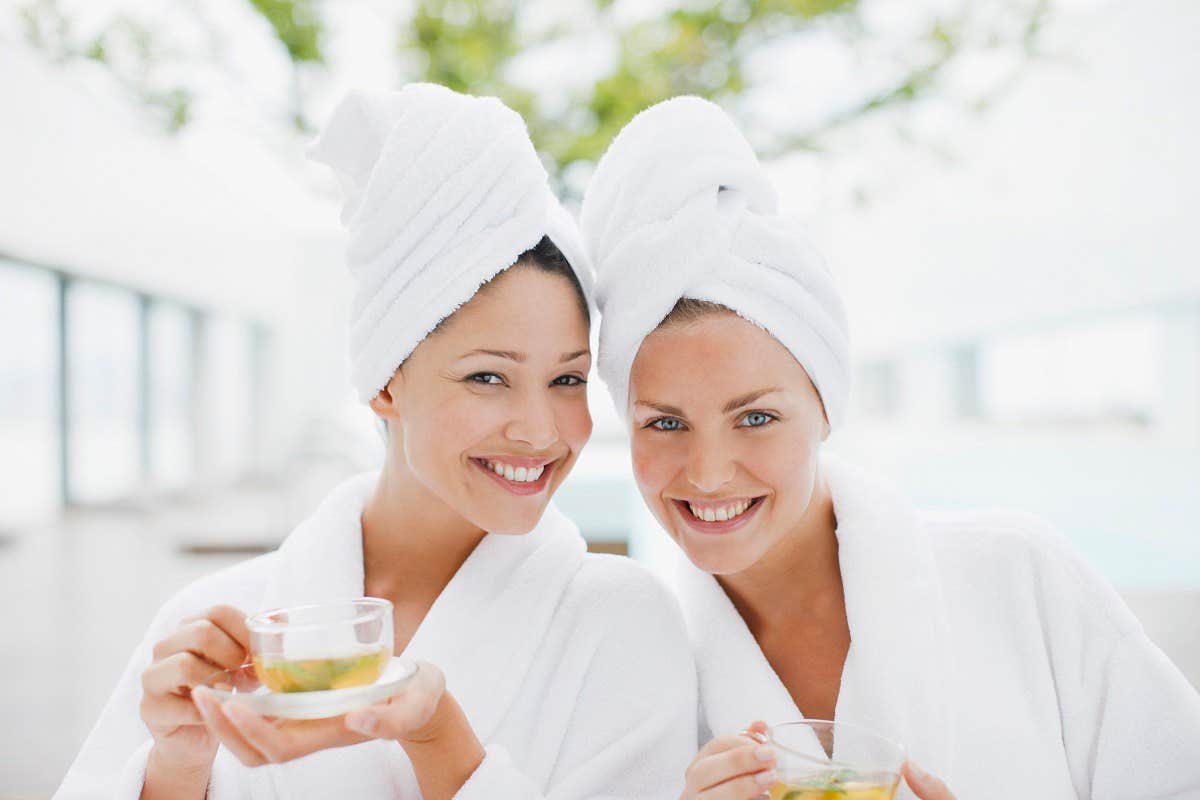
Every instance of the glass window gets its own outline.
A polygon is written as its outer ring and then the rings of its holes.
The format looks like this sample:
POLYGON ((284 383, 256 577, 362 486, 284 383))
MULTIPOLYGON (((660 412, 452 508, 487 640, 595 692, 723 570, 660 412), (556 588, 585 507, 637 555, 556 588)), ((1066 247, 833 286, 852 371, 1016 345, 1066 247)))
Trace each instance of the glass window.
POLYGON ((207 329, 206 362, 204 370, 205 400, 208 406, 206 416, 208 422, 209 462, 215 478, 219 480, 235 478, 249 468, 253 452, 253 344, 252 327, 248 324, 231 318, 217 317, 211 319, 207 329))
POLYGON ((151 309, 148 329, 150 366, 149 381, 150 481, 153 488, 159 490, 177 490, 185 487, 194 475, 194 459, 192 431, 192 322, 190 312, 179 306, 163 302, 155 302, 151 309))
POLYGON ((1161 321, 1150 317, 1139 317, 1085 324, 1064 329, 1010 337, 988 343, 981 351, 982 404, 986 417, 1000 421, 1072 424, 1092 423, 1146 425, 1152 421, 1160 384, 1163 345, 1161 321))
POLYGON ((67 307, 69 446, 71 452, 68 478, 72 500, 83 503, 100 503, 119 499, 136 491, 140 477, 138 381, 139 302, 137 296, 130 292, 80 281, 69 286, 67 307))
POLYGON ((0 260, 0 443, 0 487, 0 525, 14 525, 41 519, 53 514, 59 506, 59 443, 57 432, 58 279, 53 273, 0 260))

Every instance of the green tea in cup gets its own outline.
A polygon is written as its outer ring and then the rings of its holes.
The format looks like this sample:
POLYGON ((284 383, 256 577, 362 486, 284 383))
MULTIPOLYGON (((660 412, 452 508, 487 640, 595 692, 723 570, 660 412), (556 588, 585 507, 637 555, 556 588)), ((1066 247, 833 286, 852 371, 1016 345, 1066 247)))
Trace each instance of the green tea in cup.
POLYGON ((285 693, 336 690, 371 684, 377 681, 392 657, 393 643, 392 603, 376 598, 361 598, 356 600, 282 608, 257 614, 247 620, 250 633, 253 668, 258 680, 271 691, 285 693))
POLYGON ((906 751, 901 745, 860 726, 819 720, 806 720, 772 726, 768 733, 768 741, 775 753, 778 781, 769 791, 770 800, 894 800, 906 751))

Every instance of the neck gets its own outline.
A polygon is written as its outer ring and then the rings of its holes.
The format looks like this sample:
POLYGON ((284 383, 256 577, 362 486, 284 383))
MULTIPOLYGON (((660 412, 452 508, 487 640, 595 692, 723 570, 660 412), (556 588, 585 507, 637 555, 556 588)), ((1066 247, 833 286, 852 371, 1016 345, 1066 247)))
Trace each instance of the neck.
POLYGON ((402 602, 431 600, 439 594, 486 534, 448 506, 421 483, 401 459, 390 453, 377 484, 362 513, 364 586, 367 595, 388 598, 398 605, 402 602))
POLYGON ((785 627, 799 619, 830 615, 845 617, 845 603, 838 555, 837 524, 831 493, 818 468, 809 506, 798 525, 750 567, 741 572, 716 577, 718 581, 752 632, 757 636, 762 632, 785 627))

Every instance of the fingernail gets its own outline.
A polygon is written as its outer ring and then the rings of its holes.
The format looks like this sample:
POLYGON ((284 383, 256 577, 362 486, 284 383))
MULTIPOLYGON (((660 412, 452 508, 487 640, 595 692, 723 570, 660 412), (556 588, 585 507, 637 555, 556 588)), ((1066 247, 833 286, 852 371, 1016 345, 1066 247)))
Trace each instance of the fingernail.
POLYGON ((913 776, 922 781, 928 779, 929 775, 915 763, 910 761, 908 764, 909 769, 913 776))
POLYGON ((754 748, 754 754, 757 759, 764 762, 774 760, 775 756, 774 752, 772 748, 764 745, 754 748))
POLYGON ((379 729, 379 721, 373 715, 367 714, 351 714, 346 717, 345 724, 350 729, 365 735, 372 735, 379 729))
POLYGON ((756 782, 761 785, 766 786, 776 783, 776 772, 773 770, 768 770, 756 774, 755 777, 756 782))

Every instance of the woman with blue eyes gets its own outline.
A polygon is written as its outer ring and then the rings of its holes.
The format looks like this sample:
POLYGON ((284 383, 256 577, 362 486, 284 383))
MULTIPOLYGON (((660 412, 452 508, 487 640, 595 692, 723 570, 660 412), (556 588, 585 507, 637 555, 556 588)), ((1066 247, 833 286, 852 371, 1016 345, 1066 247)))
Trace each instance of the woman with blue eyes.
MULTIPOLYGON (((846 420, 849 364, 846 313, 829 273, 795 224, 778 213, 776 196, 747 141, 719 108, 698 98, 675 98, 642 112, 616 137, 591 179, 583 205, 582 231, 596 270, 601 319, 598 369, 630 427, 634 473, 645 503, 686 557, 677 585, 698 663, 701 749, 686 772, 686 799, 731 800, 759 797, 780 777, 764 724, 810 719, 862 724, 906 745, 909 758, 899 796, 933 800, 1200 798, 1200 696, 1152 643, 1117 595, 1052 530, 1034 518, 1011 512, 922 513, 876 479, 822 452, 823 441, 846 420)), ((814 734, 807 746, 818 757, 823 749, 814 734)))
POLYGON ((387 426, 383 469, 347 480, 274 552, 203 579, 179 592, 158 614, 60 789, 58 798, 209 798, 362 798, 424 800, 581 800, 595 797, 675 799, 696 745, 695 672, 682 616, 670 592, 629 559, 588 554, 578 529, 549 503, 592 432, 585 385, 590 366, 588 290, 591 282, 577 232, 557 202, 519 116, 493 98, 470 97, 418 83, 393 93, 354 93, 341 104, 315 147, 315 158, 332 166, 346 191, 349 261, 356 288, 351 317, 352 379, 359 396, 387 426), (214 672, 244 663, 248 648, 245 612, 363 596, 388 598, 394 606, 395 653, 420 664, 417 674, 391 701, 334 718, 299 722, 263 718, 234 703, 222 704, 199 684, 214 672))

